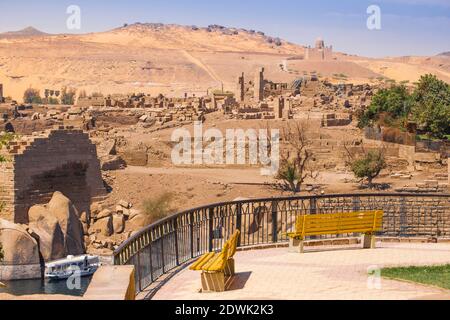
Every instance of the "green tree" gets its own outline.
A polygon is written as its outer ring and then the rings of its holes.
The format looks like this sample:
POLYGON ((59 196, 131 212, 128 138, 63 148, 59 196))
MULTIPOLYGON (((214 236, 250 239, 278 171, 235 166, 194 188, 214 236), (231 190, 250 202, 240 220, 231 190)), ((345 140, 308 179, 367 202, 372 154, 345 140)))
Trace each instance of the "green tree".
POLYGON ((63 87, 60 94, 61 94, 61 104, 66 105, 73 105, 75 102, 76 89, 71 88, 63 87))
POLYGON ((383 113, 385 116, 383 120, 389 124, 393 124, 397 120, 406 120, 411 110, 411 97, 404 85, 394 85, 390 88, 386 89, 382 89, 375 94, 369 107, 358 115, 359 121, 358 125, 361 129, 367 126, 372 126, 380 121, 380 117, 383 113))
POLYGON ((390 88, 386 89, 382 89, 375 94, 369 107, 358 114, 359 121, 358 126, 362 128, 376 124, 405 128, 408 119, 416 121, 423 132, 433 137, 440 138, 450 135, 450 85, 440 80, 435 75, 429 74, 421 77, 419 82, 415 83, 416 88, 411 95, 404 85, 394 85, 390 88))
POLYGON ((442 138, 446 135, 450 135, 450 85, 440 80, 434 75, 429 74, 421 77, 416 89, 413 94, 413 117, 419 124, 422 130, 434 137, 438 138, 442 138))
POLYGON ((39 90, 35 89, 30 87, 31 88, 26 89, 24 93, 23 99, 24 103, 34 104, 38 104, 42 103, 42 97, 41 99, 39 90))
POLYGON ((386 168, 387 166, 384 152, 381 150, 372 150, 364 154, 361 158, 354 159, 351 155, 350 167, 355 176, 363 180, 367 180, 369 188, 373 188, 373 180, 378 177, 382 170, 386 168))

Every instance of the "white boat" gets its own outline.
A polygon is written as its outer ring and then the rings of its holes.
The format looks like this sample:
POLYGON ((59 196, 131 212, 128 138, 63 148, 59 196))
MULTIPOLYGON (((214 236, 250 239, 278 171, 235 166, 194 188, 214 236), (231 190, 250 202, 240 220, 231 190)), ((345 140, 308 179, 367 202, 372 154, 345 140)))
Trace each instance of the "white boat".
POLYGON ((67 258, 46 263, 45 277, 50 280, 63 280, 68 278, 74 275, 78 275, 82 277, 89 276, 93 275, 100 265, 99 258, 98 256, 86 255, 81 255, 79 256, 68 256, 67 258))

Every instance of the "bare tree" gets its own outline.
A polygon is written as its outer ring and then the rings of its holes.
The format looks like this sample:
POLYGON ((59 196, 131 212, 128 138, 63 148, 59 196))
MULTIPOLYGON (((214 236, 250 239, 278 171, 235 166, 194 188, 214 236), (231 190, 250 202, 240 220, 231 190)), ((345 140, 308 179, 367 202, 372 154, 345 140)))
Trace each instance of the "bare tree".
POLYGON ((288 191, 294 193, 298 193, 302 191, 302 186, 308 178, 316 179, 318 177, 319 173, 315 170, 314 157, 311 147, 311 142, 307 135, 307 128, 298 122, 293 124, 287 123, 285 127, 281 129, 281 139, 283 144, 283 150, 281 151, 280 168, 276 178, 278 180, 277 187, 282 189, 284 191, 288 191))

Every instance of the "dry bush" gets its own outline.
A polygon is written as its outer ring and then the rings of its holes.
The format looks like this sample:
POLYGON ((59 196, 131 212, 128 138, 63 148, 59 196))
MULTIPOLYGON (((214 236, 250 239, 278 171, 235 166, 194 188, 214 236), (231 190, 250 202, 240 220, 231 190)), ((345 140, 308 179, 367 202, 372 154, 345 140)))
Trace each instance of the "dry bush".
POLYGON ((172 201, 174 196, 171 192, 166 192, 154 198, 149 198, 145 200, 142 205, 143 211, 144 216, 145 214, 145 224, 149 225, 158 221, 168 216, 174 209, 172 206, 172 201))

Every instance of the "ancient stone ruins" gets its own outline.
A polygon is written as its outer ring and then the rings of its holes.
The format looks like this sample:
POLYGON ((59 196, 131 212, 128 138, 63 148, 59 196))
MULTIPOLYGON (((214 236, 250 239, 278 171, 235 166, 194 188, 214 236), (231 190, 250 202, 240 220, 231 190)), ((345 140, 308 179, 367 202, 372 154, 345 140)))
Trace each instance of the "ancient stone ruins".
MULTIPOLYGON (((414 126, 405 131, 384 127, 359 129, 355 124, 358 112, 370 105, 373 96, 388 84, 374 82, 362 84, 337 83, 313 74, 297 77, 291 82, 270 81, 265 67, 255 67, 253 72, 239 72, 233 90, 209 90, 203 95, 185 94, 182 98, 138 93, 134 94, 86 95, 79 97, 73 105, 21 104, 11 101, 0 103, 1 120, 0 132, 11 137, 0 150, 1 161, 0 166, 0 239, 6 256, 0 270, 0 279, 40 277, 44 262, 87 252, 108 256, 138 230, 164 216, 151 215, 161 207, 146 201, 163 192, 174 192, 178 210, 225 200, 229 201, 244 195, 267 196, 286 195, 284 191, 275 191, 273 181, 232 171, 235 176, 223 178, 220 170, 239 170, 234 168, 212 166, 199 176, 186 169, 187 175, 180 178, 178 169, 170 160, 173 142, 170 136, 175 128, 192 128, 193 122, 201 122, 206 129, 249 128, 260 129, 268 126, 282 130, 288 123, 300 123, 307 129, 305 139, 314 167, 322 176, 320 182, 309 180, 301 191, 307 194, 347 192, 361 192, 359 181, 351 175, 348 166, 348 155, 357 155, 366 150, 385 150, 387 168, 382 173, 382 187, 396 192, 441 193, 448 191, 448 141, 418 141, 414 126), (156 169, 149 174, 148 168, 156 169)), ((319 39, 315 48, 306 49, 306 60, 332 60, 332 48, 319 39)), ((4 102, 2 88, 0 84, 0 102, 4 102)))
POLYGON ((80 130, 75 130, 60 128, 22 137, 18 140, 10 143, 3 151, 4 155, 10 158, 8 162, 1 164, 0 179, 4 182, 0 194, 0 198, 5 204, 5 211, 10 215, 0 217, 19 223, 29 223, 27 213, 31 206, 38 204, 44 204, 48 202, 55 191, 60 191, 70 198, 79 210, 89 213, 90 203, 98 200, 106 194, 100 171, 100 162, 97 156, 96 146, 90 140, 88 134, 80 130))

